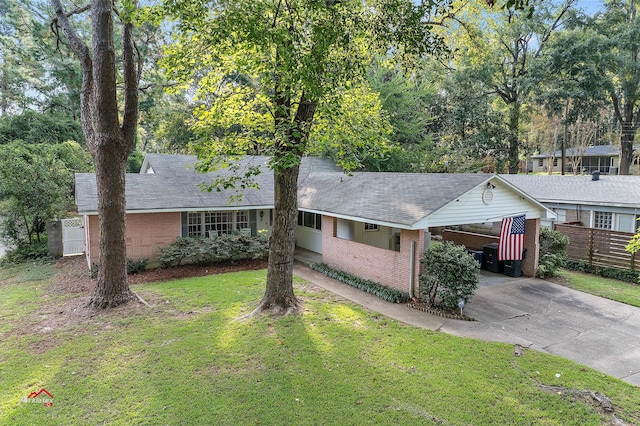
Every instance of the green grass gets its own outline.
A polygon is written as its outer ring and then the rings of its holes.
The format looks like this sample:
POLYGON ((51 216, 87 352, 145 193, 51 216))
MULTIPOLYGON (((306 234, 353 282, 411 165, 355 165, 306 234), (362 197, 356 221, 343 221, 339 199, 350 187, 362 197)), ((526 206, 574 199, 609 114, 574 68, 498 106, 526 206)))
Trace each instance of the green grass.
POLYGON ((264 290, 265 271, 255 271, 141 285, 133 288, 153 305, 151 309, 138 304, 74 320, 70 313, 57 313, 75 302, 69 297, 49 296, 43 281, 24 281, 22 271, 0 272, 2 296, 0 342, 0 425, 99 425, 164 424, 175 425, 366 425, 397 424, 498 425, 600 425, 608 419, 590 404, 563 394, 545 392, 538 384, 602 392, 610 398, 619 417, 631 424, 640 424, 640 389, 559 357, 531 351, 515 358, 512 346, 454 337, 401 324, 297 281, 296 293, 304 302, 304 313, 296 317, 237 319, 256 306, 264 290), (43 387, 54 395, 53 408, 19 402, 24 396, 43 387), (56 315, 70 317, 62 323, 56 315))
POLYGON ((558 274, 562 279, 562 284, 568 287, 587 293, 599 296, 637 307, 640 307, 640 285, 625 282, 580 272, 567 270, 560 270, 558 274))

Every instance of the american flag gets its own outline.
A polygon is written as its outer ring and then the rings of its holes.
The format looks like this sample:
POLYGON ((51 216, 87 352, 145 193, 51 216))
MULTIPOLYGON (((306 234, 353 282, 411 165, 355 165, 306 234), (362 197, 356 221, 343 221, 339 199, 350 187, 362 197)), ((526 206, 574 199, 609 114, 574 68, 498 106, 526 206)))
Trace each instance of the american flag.
POLYGON ((499 241, 498 254, 498 260, 522 260, 522 256, 524 247, 525 225, 525 215, 519 215, 521 216, 510 217, 502 219, 499 241))

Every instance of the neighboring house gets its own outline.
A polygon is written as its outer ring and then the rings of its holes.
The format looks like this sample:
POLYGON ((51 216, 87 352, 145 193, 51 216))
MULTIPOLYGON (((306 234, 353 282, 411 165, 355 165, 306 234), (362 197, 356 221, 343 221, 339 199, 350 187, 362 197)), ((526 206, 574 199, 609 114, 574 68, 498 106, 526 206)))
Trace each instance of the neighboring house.
MULTIPOLYGON (((625 176, 601 175, 598 180, 593 180, 593 176, 553 175, 501 175, 502 178, 516 186, 542 203, 557 214, 556 223, 579 223, 587 227, 625 232, 635 232, 638 226, 636 219, 640 217, 640 176, 625 176)), ((546 220, 541 224, 551 226, 553 220, 546 220)))
MULTIPOLYGON (((578 158, 576 166, 578 173, 584 173, 589 174, 596 170, 604 174, 617 175, 619 164, 619 146, 607 145, 599 145, 595 146, 585 147, 581 157, 580 154, 580 148, 567 148, 565 151, 565 172, 573 174, 574 166, 572 162, 572 158, 578 158)), ((550 167, 553 172, 561 172, 561 149, 552 154, 538 154, 531 156, 533 172, 548 172, 550 167)), ((634 164, 637 165, 637 156, 634 155, 634 164)))
MULTIPOLYGON (((555 214, 533 198, 500 176, 487 174, 442 174, 362 173, 344 174, 322 160, 304 157, 299 178, 299 211, 296 245, 321 254, 328 265, 400 290, 415 292, 423 252, 431 240, 431 230, 435 232, 443 227, 468 224, 499 223, 503 217, 526 214, 525 246, 527 255, 522 264, 523 274, 534 276, 538 263, 538 235, 540 220, 550 218, 555 214)), ((180 236, 200 235, 207 236, 234 231, 255 233, 260 229, 271 229, 273 217, 273 173, 266 169, 267 157, 244 157, 240 163, 241 168, 259 164, 265 172, 256 178, 260 189, 244 189, 241 201, 228 204, 233 191, 200 192, 199 183, 213 180, 217 174, 197 174, 190 165, 196 162, 195 156, 147 155, 140 174, 127 175, 126 188, 127 212, 127 254, 131 259, 154 258, 159 247, 168 245, 180 236)), ((97 209, 95 175, 79 173, 76 177, 76 198, 79 212, 85 217, 88 263, 97 263, 97 209)), ((464 243, 468 248, 481 249, 484 243, 496 241, 498 237, 462 232, 449 239, 464 243)))

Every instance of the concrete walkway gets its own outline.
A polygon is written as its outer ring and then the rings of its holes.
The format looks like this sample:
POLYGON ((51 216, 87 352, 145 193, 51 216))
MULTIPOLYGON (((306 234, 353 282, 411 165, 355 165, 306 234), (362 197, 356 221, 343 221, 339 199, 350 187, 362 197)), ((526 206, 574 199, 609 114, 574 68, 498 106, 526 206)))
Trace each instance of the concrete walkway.
POLYGON ((517 344, 564 357, 640 387, 640 309, 566 288, 543 280, 532 278, 513 278, 502 275, 481 272, 481 282, 473 299, 464 310, 465 315, 475 318, 473 322, 440 318, 408 307, 403 304, 393 304, 327 277, 308 268, 305 264, 297 263, 294 269, 295 274, 363 307, 411 325, 463 337, 470 337, 483 340, 517 344))

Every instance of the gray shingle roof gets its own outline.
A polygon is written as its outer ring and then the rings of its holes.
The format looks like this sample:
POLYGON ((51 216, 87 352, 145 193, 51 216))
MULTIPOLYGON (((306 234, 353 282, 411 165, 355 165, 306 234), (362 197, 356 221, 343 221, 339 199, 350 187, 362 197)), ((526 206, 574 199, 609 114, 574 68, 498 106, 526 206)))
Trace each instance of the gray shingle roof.
MULTIPOLYGON (((609 145, 600 145, 594 146, 586 147, 583 155, 585 157, 615 157, 619 156, 619 146, 609 145)), ((578 148, 565 148, 566 155, 575 155, 579 154, 578 148)), ((532 155, 531 158, 547 158, 551 156, 550 154, 546 153, 542 153, 540 154, 532 155)), ((554 154, 555 157, 561 157, 561 150, 557 150, 554 154)), ((634 145, 634 150, 638 150, 638 147, 634 145)))
MULTIPOLYGON (((186 170, 194 171, 194 166, 198 161, 196 157, 191 155, 180 155, 154 154, 152 153, 145 156, 143 167, 147 164, 151 165, 155 174, 173 174, 182 173, 186 170)), ((342 170, 326 158, 303 157, 300 170, 300 176, 306 175, 312 172, 334 172, 342 170)), ((267 165, 270 157, 266 156, 245 156, 236 162, 240 166, 240 170, 251 165, 259 165, 266 171, 268 171, 267 165)))
POLYGON ((601 175, 599 181, 593 181, 590 175, 581 176, 567 175, 499 175, 531 196, 544 203, 586 204, 640 208, 640 176, 627 176, 601 175))
MULTIPOLYGON (((299 205, 301 209, 321 212, 368 221, 410 227, 469 191, 491 179, 494 175, 480 174, 421 174, 399 173, 355 173, 350 176, 338 171, 334 165, 323 159, 303 158, 299 181, 299 205)), ((239 207, 273 207, 273 174, 267 167, 269 157, 245 156, 239 163, 241 169, 257 164, 263 171, 256 179, 260 189, 247 189, 242 191, 243 199, 230 205, 230 197, 238 193, 234 190, 203 192, 200 188, 201 183, 210 182, 220 174, 229 174, 228 169, 206 174, 197 173, 193 167, 196 160, 194 156, 149 154, 145 161, 155 172, 151 174, 127 174, 126 179, 126 207, 128 211, 165 211, 210 210, 239 207)), ((95 213, 97 209, 97 192, 94 174, 76 174, 76 201, 79 213, 95 213)), ((535 197, 534 193, 510 179, 506 179, 535 197)), ((539 183, 543 188, 549 183, 539 183)), ((604 176, 601 182, 611 178, 604 176)), ((580 177, 585 181, 591 177, 580 177)))
POLYGON ((482 174, 422 174, 400 173, 355 173, 351 176, 340 173, 313 173, 301 183, 298 194, 299 208, 313 210, 372 221, 377 221, 411 226, 445 205, 453 201, 463 194, 490 179, 492 175, 482 174))
MULTIPOLYGON (((254 156, 244 157, 239 163, 241 171, 252 165, 258 165, 263 172, 254 179, 260 189, 246 189, 242 191, 243 196, 241 201, 230 204, 230 198, 238 193, 234 190, 227 190, 207 192, 201 191, 200 186, 203 182, 211 182, 219 175, 230 175, 229 169, 205 174, 199 173, 193 167, 196 161, 195 156, 181 155, 149 154, 145 160, 154 170, 154 174, 126 174, 126 207, 128 211, 155 210, 167 210, 176 211, 194 209, 228 208, 234 205, 248 207, 273 206, 273 174, 267 167, 268 157, 254 156)), ((76 204, 80 213, 97 212, 97 194, 95 174, 80 173, 76 175, 76 204)), ((328 160, 305 157, 302 162, 300 174, 301 178, 315 170, 340 170, 328 160)))

